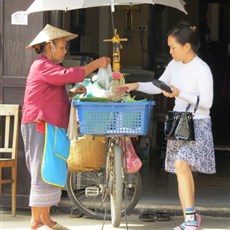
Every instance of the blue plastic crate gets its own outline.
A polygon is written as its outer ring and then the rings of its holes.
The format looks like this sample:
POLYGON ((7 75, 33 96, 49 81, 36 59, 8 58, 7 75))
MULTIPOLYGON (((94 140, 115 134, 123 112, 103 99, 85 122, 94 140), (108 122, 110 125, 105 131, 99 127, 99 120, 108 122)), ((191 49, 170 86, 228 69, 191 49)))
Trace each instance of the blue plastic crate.
POLYGON ((113 102, 84 102, 74 101, 73 104, 76 107, 78 115, 80 127, 80 133, 83 135, 87 134, 102 135, 146 135, 148 131, 151 112, 155 102, 151 101, 137 102, 125 102, 127 103, 113 102))

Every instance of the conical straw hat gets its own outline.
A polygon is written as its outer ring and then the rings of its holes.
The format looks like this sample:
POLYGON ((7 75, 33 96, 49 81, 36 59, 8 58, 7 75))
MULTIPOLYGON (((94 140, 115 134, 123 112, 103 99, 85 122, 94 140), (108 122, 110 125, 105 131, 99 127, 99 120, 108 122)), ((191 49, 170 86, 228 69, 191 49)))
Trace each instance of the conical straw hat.
POLYGON ((32 48, 36 45, 46 42, 46 43, 56 39, 63 38, 64 38, 68 41, 73 39, 77 37, 79 35, 71 33, 58 28, 47 24, 43 29, 35 38, 26 48, 32 48))

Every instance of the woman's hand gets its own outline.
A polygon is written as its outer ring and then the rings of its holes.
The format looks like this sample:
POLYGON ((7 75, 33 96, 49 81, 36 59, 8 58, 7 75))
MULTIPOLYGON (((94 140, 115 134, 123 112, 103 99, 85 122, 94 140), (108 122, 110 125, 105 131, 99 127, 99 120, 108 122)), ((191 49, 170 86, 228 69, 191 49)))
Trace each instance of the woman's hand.
POLYGON ((98 68, 103 68, 107 67, 110 63, 111 61, 109 57, 102 57, 97 59, 94 61, 98 62, 98 68))
POLYGON ((171 89, 172 89, 172 93, 169 93, 165 91, 162 91, 163 95, 167 97, 171 98, 179 96, 180 92, 180 90, 174 86, 172 85, 170 85, 171 89))
POLYGON ((82 85, 80 86, 78 86, 78 87, 74 89, 74 93, 77 94, 81 94, 86 95, 87 91, 86 87, 82 85))
POLYGON ((87 91, 86 87, 82 85, 80 86, 76 87, 78 88, 73 88, 69 90, 69 94, 70 98, 74 97, 75 95, 80 94, 86 95, 87 91))
POLYGON ((111 61, 109 57, 102 57, 100 58, 99 58, 89 63, 82 67, 80 68, 83 68, 85 71, 85 76, 87 76, 91 73, 99 68, 105 68, 109 65, 111 61))
POLYGON ((115 87, 115 94, 122 94, 127 92, 128 93, 135 90, 139 87, 139 83, 128 83, 130 84, 126 84, 118 86, 115 87))

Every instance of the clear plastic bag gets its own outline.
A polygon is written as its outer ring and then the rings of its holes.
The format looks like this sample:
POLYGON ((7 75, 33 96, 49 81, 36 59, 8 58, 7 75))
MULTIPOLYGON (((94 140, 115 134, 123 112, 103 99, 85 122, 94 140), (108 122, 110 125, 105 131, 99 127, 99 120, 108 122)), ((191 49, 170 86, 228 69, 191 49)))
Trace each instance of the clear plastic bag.
POLYGON ((97 82, 103 89, 108 90, 110 89, 112 82, 112 71, 110 63, 107 67, 108 68, 99 68, 97 76, 97 82))

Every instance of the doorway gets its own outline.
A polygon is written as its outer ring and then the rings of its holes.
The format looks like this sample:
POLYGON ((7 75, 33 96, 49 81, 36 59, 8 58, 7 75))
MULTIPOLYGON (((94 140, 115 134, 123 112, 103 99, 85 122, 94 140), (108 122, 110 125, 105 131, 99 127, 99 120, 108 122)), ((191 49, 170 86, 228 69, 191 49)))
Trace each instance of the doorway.
POLYGON ((213 129, 214 141, 215 145, 219 145, 224 146, 228 145, 230 148, 230 2, 226 0, 200 0, 200 8, 201 54, 202 58, 207 62, 211 69, 213 74, 214 84, 214 97, 213 106, 211 110, 211 114, 213 125, 213 129))

